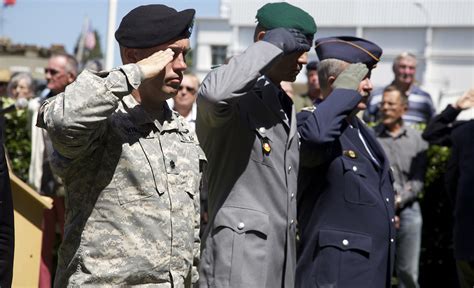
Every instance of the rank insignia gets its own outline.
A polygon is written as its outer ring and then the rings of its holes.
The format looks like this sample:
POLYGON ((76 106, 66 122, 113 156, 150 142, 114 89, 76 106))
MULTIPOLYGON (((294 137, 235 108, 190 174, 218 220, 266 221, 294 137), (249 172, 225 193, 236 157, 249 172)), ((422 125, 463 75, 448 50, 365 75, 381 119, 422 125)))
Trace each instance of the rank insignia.
POLYGON ((350 158, 354 159, 357 158, 357 155, 355 151, 351 150, 344 150, 343 153, 344 155, 349 157, 350 158))
POLYGON ((266 141, 264 142, 263 142, 262 146, 263 150, 267 155, 271 152, 271 148, 270 144, 266 141))

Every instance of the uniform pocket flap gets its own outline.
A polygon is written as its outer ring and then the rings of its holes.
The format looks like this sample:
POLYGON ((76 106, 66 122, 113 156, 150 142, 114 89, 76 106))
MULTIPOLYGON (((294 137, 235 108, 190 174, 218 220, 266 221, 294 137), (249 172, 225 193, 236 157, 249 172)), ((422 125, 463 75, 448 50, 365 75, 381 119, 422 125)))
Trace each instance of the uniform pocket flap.
POLYGON ((341 157, 341 158, 343 166, 344 172, 349 171, 349 170, 353 172, 358 175, 365 177, 367 176, 367 164, 363 162, 351 160, 352 159, 347 159, 345 156, 341 157))
POLYGON ((256 231, 266 235, 268 234, 269 218, 267 214, 262 212, 246 208, 232 207, 226 206, 228 207, 222 207, 217 214, 214 223, 214 229, 222 226, 229 228, 238 233, 245 233, 251 231, 256 231))
POLYGON ((319 247, 329 246, 333 246, 338 248, 342 250, 360 250, 370 254, 371 251, 372 241, 371 237, 366 235, 344 231, 330 230, 320 230, 319 235, 319 247))

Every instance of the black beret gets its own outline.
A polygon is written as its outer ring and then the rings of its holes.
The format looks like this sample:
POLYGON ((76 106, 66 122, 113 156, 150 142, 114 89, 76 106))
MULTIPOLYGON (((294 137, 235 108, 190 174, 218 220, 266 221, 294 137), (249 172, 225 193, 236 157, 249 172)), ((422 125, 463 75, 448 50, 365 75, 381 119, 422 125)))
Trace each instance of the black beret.
POLYGON ((374 68, 379 61, 382 54, 382 49, 374 43, 364 39, 350 36, 339 36, 337 37, 333 37, 321 38, 315 41, 315 49, 319 59, 321 60, 332 58, 342 60, 349 63, 365 63, 369 69, 374 68))
POLYGON ((318 68, 319 62, 317 61, 312 61, 310 62, 306 65, 306 69, 307 71, 312 70, 317 70, 318 68))
POLYGON ((195 12, 195 9, 187 9, 179 12, 174 9, 164 5, 158 4, 140 6, 130 11, 122 20, 114 36, 121 46, 132 48, 148 48, 163 44, 175 39, 189 38, 191 34, 195 12))

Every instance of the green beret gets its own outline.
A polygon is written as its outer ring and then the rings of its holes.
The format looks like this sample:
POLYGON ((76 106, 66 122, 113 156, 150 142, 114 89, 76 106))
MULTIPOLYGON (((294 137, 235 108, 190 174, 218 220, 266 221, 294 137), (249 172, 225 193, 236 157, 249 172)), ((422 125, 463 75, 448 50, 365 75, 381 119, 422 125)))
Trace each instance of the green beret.
POLYGON ((276 28, 291 28, 299 30, 308 37, 313 38, 313 37, 317 30, 316 24, 312 16, 303 10, 288 3, 284 2, 277 3, 270 3, 266 4, 258 10, 256 17, 257 20, 260 25, 268 30, 276 28))

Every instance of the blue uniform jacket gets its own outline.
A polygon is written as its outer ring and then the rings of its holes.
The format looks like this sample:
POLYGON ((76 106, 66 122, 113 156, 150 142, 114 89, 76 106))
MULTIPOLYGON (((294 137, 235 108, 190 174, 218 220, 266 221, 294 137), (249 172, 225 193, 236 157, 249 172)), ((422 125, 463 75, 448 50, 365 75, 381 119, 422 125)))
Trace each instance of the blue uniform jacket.
POLYGON ((320 104, 314 112, 304 111, 298 114, 298 130, 301 142, 300 171, 298 182, 298 216, 301 239, 298 255, 296 287, 390 287, 390 282, 395 250, 394 203, 393 181, 386 156, 370 130, 355 116, 350 118, 351 125, 346 118, 355 108, 361 97, 355 90, 336 89, 327 99, 320 104), (371 158, 354 127, 359 129, 375 159, 371 158))

